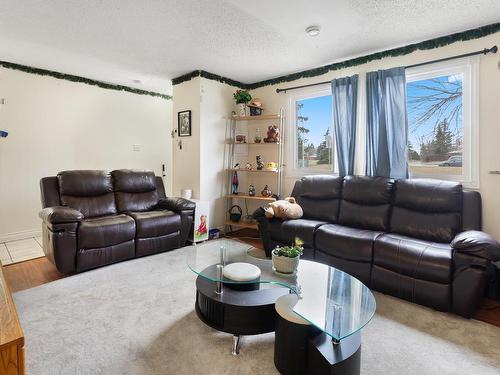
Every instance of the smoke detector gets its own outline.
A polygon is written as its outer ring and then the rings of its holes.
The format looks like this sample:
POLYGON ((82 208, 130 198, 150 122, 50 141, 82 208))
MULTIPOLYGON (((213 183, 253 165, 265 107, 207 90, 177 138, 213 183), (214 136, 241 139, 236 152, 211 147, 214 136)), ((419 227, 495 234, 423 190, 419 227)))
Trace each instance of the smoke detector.
POLYGON ((305 30, 308 35, 312 37, 318 36, 320 33, 320 27, 316 25, 314 25, 307 27, 305 30))

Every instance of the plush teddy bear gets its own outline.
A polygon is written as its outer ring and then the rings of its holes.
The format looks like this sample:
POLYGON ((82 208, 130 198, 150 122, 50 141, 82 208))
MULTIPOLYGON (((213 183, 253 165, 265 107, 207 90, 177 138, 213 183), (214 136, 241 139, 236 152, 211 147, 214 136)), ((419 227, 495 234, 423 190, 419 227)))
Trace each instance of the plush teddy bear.
POLYGON ((300 219, 303 215, 303 211, 300 205, 296 203, 296 199, 292 197, 288 197, 283 200, 278 200, 268 204, 264 209, 265 211, 265 216, 268 218, 277 218, 285 220, 294 219, 300 219))
POLYGON ((270 125, 272 126, 269 126, 267 132, 267 137, 263 139, 265 143, 279 143, 280 139, 280 134, 278 126, 274 125, 270 125))

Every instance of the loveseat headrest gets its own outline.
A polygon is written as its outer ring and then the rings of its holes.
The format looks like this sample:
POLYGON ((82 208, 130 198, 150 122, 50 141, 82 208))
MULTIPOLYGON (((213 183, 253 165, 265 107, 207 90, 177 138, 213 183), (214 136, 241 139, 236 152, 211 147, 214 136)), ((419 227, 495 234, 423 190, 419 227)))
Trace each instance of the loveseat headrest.
POLYGON ((59 172, 57 176, 59 188, 59 192, 61 196, 89 197, 93 196, 97 196, 113 192, 113 185, 111 177, 107 171, 97 170, 73 170, 67 171, 59 172))
POLYGON ((113 179, 115 192, 119 192, 136 193, 148 192, 156 190, 156 186, 155 175, 153 171, 139 170, 122 169, 120 170, 115 170, 111 172, 113 179))

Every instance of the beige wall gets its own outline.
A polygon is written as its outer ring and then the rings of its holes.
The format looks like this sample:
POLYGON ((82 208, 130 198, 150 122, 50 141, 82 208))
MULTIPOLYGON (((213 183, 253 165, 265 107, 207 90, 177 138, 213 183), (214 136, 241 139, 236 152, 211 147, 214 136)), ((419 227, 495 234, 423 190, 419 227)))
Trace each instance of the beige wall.
POLYGON ((179 111, 191 110, 192 135, 187 137, 179 137, 177 134, 172 140, 173 164, 173 175, 172 179, 173 187, 172 192, 174 196, 179 196, 182 189, 193 189, 193 198, 200 198, 200 78, 198 77, 189 81, 173 86, 173 94, 174 98, 172 118, 174 131, 178 129, 178 121, 177 117, 179 111), (182 148, 178 145, 182 141, 182 148))
MULTIPOLYGON (((483 198, 483 209, 484 229, 500 240, 500 201, 499 197, 500 187, 500 175, 489 174, 489 170, 500 170, 500 125, 498 113, 500 102, 500 83, 499 54, 493 55, 480 56, 479 109, 479 147, 480 191, 483 198)), ((470 52, 500 44, 500 32, 480 39, 464 42, 458 42, 445 47, 426 51, 418 51, 408 55, 399 57, 387 58, 351 68, 333 71, 321 76, 260 88, 252 91, 252 96, 263 99, 267 114, 277 112, 281 107, 286 109, 288 118, 288 105, 291 92, 277 94, 275 89, 330 80, 334 78, 358 74, 362 76, 369 71, 399 66, 403 66, 470 52)), ((285 181, 285 195, 290 193, 296 177, 287 177, 285 181)), ((287 120, 287 129, 290 126, 287 120)))
POLYGON ((210 201, 210 215, 209 228, 222 227, 225 216, 225 202, 223 197, 226 181, 226 173, 224 169, 224 145, 227 117, 234 108, 232 94, 237 88, 221 83, 199 77, 174 86, 173 94, 174 98, 174 126, 177 127, 177 111, 192 110, 192 137, 176 137, 173 141, 173 158, 174 162, 173 177, 174 184, 173 191, 174 195, 179 195, 181 190, 185 188, 193 189, 193 197, 210 201), (178 140, 182 141, 182 150, 178 146, 178 140))
MULTIPOLYGON (((167 164, 167 172, 171 171, 170 134, 172 119, 172 101, 124 92, 103 89, 93 86, 45 77, 2 68, 0 72, 0 98, 5 98, 5 104, 0 105, 0 129, 9 130, 9 136, 0 140, 0 242, 33 235, 42 228, 37 214, 40 208, 39 179, 44 176, 55 175, 58 171, 70 169, 106 169, 127 168, 150 169, 161 175, 161 164, 167 164), (140 145, 140 151, 133 151, 133 144, 140 145)), ((166 186, 169 191, 170 178, 166 178, 166 186)))
POLYGON ((227 186, 227 173, 224 169, 225 165, 224 143, 226 135, 226 127, 228 123, 228 116, 234 108, 234 104, 232 95, 236 88, 225 84, 203 78, 201 81, 201 117, 200 168, 201 198, 210 201, 210 224, 212 228, 218 227, 222 227, 225 217, 225 209, 226 209, 224 196, 227 186))

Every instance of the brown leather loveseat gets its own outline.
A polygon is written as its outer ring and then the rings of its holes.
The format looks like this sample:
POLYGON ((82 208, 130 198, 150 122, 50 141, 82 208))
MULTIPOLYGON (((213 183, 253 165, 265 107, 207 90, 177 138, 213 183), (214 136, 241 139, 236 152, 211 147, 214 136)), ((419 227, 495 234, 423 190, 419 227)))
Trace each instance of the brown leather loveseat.
POLYGON ((463 190, 459 183, 428 179, 409 179, 395 180, 377 177, 348 176, 344 178, 326 175, 304 177, 296 182, 292 194, 303 209, 305 215, 301 219, 284 221, 276 219, 266 219, 261 208, 255 214, 265 249, 268 256, 274 247, 291 244, 295 236, 303 239, 305 250, 304 257, 328 264, 340 269, 358 278, 370 288, 443 311, 450 311, 466 317, 472 316, 484 293, 493 262, 500 260, 500 245, 487 234, 481 231, 481 196, 476 192, 463 190))
POLYGON ((96 170, 75 170, 60 172, 57 176, 42 178, 40 182, 43 208, 39 215, 43 222, 43 248, 46 255, 61 273, 79 272, 136 257, 158 253, 184 246, 192 226, 195 203, 179 198, 166 198, 162 179, 150 171, 116 170, 111 172, 96 170))

